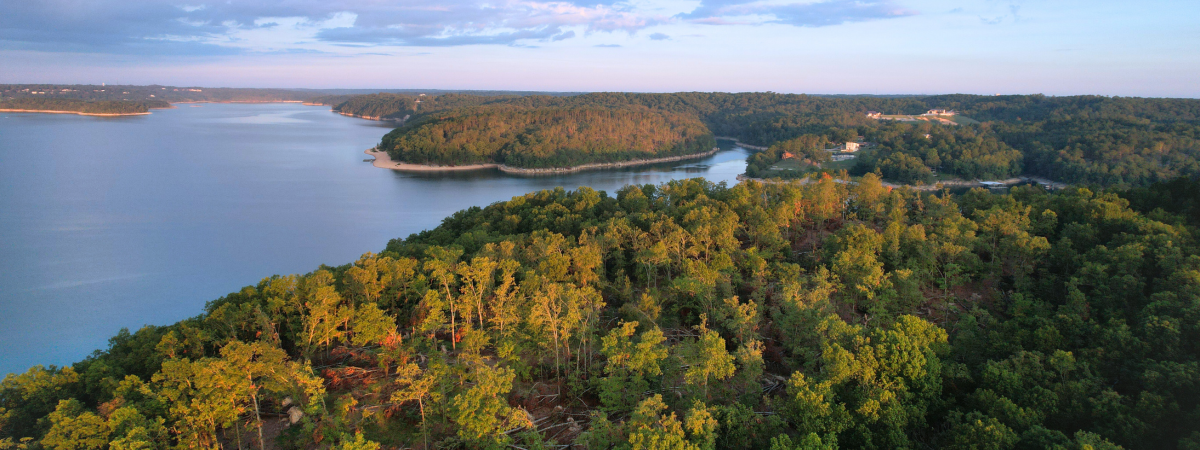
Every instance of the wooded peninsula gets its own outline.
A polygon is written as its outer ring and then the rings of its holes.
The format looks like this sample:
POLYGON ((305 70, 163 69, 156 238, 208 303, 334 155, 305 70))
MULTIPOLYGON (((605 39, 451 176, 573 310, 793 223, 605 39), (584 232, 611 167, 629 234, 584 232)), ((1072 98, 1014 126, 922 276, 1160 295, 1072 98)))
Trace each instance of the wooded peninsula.
POLYGON ((170 103, 159 101, 87 101, 71 99, 39 98, 15 98, 0 100, 0 111, 10 112, 76 113, 86 115, 105 115, 110 116, 147 114, 151 108, 170 108, 170 103))

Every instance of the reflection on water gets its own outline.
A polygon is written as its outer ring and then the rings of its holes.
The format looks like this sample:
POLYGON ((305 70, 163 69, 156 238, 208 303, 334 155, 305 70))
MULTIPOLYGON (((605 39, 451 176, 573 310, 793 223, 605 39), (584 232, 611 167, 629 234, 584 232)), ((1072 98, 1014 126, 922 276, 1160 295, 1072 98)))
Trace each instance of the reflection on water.
POLYGON ((225 117, 212 120, 212 122, 219 123, 242 124, 264 125, 271 124, 286 124, 305 123, 311 121, 294 117, 302 113, 302 111, 288 111, 290 112, 264 113, 251 115, 232 117, 225 117))
POLYGON ((169 323, 198 314, 205 303, 273 274, 305 273, 325 264, 348 264, 364 252, 381 250, 389 240, 437 226, 445 216, 471 206, 490 204, 540 189, 590 187, 612 193, 626 184, 651 184, 698 176, 733 185, 745 166, 746 152, 722 141, 723 151, 704 159, 640 167, 535 177, 510 176, 497 172, 404 173, 375 168, 364 160, 363 150, 375 145, 391 125, 333 114, 327 108, 287 104, 207 104, 203 107, 155 110, 152 115, 108 118, 41 114, 7 114, 0 119, 0 247, 0 375, 36 364, 63 364, 80 359, 122 328, 169 323))

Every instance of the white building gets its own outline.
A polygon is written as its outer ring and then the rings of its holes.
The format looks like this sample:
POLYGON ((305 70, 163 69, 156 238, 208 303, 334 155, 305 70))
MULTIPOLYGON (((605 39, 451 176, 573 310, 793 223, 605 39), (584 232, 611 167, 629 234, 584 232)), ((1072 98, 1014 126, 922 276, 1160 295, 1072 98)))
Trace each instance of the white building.
POLYGON ((846 142, 845 144, 844 151, 849 152, 855 152, 859 150, 860 146, 860 144, 856 142, 846 142))

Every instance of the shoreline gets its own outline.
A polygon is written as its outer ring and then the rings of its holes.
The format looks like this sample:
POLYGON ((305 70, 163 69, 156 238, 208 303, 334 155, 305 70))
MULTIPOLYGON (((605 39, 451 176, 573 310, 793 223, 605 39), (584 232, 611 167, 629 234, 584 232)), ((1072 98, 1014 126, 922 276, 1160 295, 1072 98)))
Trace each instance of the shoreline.
POLYGON ((711 151, 694 154, 635 160, 607 163, 591 163, 565 168, 521 168, 499 165, 498 169, 505 173, 523 175, 541 175, 566 174, 589 170, 620 168, 696 159, 711 156, 720 151, 719 147, 714 147, 711 151))
POLYGON ((399 118, 383 118, 380 116, 366 116, 343 112, 339 110, 333 110, 331 105, 331 111, 344 116, 368 120, 384 122, 394 122, 398 124, 403 124, 409 116, 407 116, 403 119, 399 118))
POLYGON ((757 146, 743 143, 736 138, 730 137, 714 136, 714 139, 730 140, 734 142, 736 146, 738 146, 753 150, 764 151, 769 149, 769 147, 763 146, 757 146))
POLYGON ((148 115, 152 112, 126 113, 91 113, 76 111, 48 110, 8 109, 0 108, 0 112, 31 113, 63 114, 73 114, 89 116, 125 116, 148 115))
MULTIPOLYGON (((998 187, 1010 187, 1024 183, 1035 183, 1044 187, 1049 190, 1059 190, 1070 185, 1035 176, 1020 176, 1003 180, 992 181, 980 180, 975 181, 957 180, 949 180, 923 185, 899 184, 880 180, 882 186, 893 189, 908 188, 917 191, 936 191, 946 188, 973 188, 977 187, 988 188, 983 182, 999 183, 998 187)), ((768 178, 769 179, 747 177, 744 173, 736 176, 737 181, 753 181, 766 184, 781 184, 798 183, 802 185, 814 182, 812 177, 788 179, 768 178)), ((835 182, 850 184, 857 184, 857 181, 833 178, 835 182)))
POLYGON ((304 104, 304 101, 298 100, 264 100, 262 101, 249 100, 245 101, 190 101, 168 102, 172 104, 192 104, 207 103, 222 104, 245 103, 249 104, 268 103, 299 103, 304 104))
MULTIPOLYGON (((12 109, 8 108, 0 108, 0 113, 34 113, 57 114, 72 114, 88 116, 107 117, 150 115, 152 111, 133 113, 90 113, 77 111, 55 110, 12 109)), ((154 107, 148 109, 177 109, 179 104, 202 104, 206 103, 221 104, 227 104, 244 103, 249 104, 272 103, 305 103, 301 101, 271 100, 273 101, 195 101, 169 102, 167 107, 154 107)))
POLYGON ((440 166, 413 164, 392 161, 387 152, 381 151, 375 151, 375 147, 367 150, 363 152, 375 158, 372 162, 373 166, 379 168, 405 171, 420 172, 461 171, 466 171, 497 168, 499 164, 481 164, 458 166, 440 166))
POLYGON ((392 161, 389 155, 385 152, 367 149, 364 153, 376 158, 372 163, 375 167, 395 170, 420 172, 455 171, 466 171, 488 169, 497 169, 506 174, 521 175, 552 175, 573 173, 590 170, 631 167, 636 166, 696 159, 711 156, 720 151, 719 147, 715 147, 711 150, 701 153, 649 159, 643 159, 609 163, 593 163, 565 168, 518 168, 495 163, 491 163, 456 166, 440 166, 404 163, 392 161))

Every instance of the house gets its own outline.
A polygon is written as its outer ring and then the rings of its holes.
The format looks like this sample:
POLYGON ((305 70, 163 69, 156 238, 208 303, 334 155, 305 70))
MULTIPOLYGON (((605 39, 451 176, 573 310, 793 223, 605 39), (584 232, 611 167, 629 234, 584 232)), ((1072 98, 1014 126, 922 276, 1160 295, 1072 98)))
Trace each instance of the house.
POLYGON ((795 155, 789 152, 784 152, 782 158, 780 159, 790 159, 795 158, 795 155))
POLYGON ((931 109, 924 115, 956 115, 957 113, 956 111, 943 109, 931 109))
POLYGON ((874 111, 867 111, 865 115, 869 118, 876 119, 880 119, 882 118, 882 114, 878 112, 874 111))
POLYGON ((859 150, 860 144, 856 142, 846 142, 845 144, 844 151, 847 152, 855 152, 859 150))

